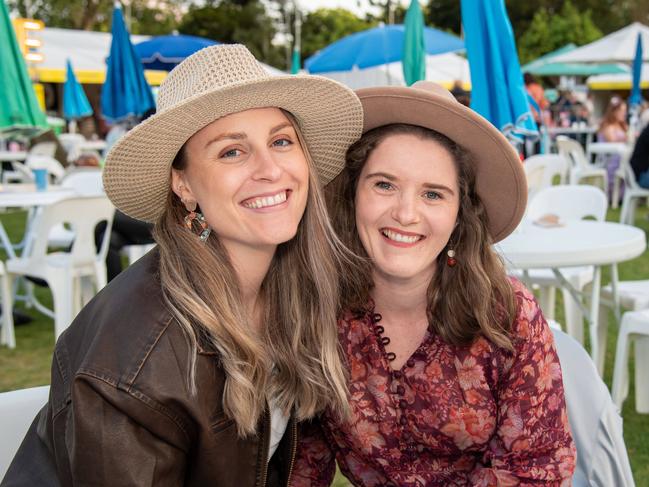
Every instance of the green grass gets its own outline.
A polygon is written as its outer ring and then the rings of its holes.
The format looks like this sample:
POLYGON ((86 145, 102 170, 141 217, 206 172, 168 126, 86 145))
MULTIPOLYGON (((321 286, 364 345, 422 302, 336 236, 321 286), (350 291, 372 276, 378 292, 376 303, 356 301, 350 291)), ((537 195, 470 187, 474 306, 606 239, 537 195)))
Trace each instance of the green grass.
MULTIPOLYGON (((34 319, 31 323, 16 327, 17 348, 12 350, 0 346, 0 391, 4 391, 47 384, 50 379, 50 366, 54 341, 53 321, 34 310, 21 308, 34 319)), ((630 394, 623 407, 624 435, 637 487, 649 487, 649 415, 642 415, 635 412, 635 404, 632 363, 631 374, 630 394)), ((649 250, 637 259, 620 264, 619 272, 621 280, 649 279, 649 250)), ((618 329, 616 323, 611 313, 607 344, 606 363, 604 378, 610 388, 616 341, 618 329)), ((0 218, 8 233, 15 240, 23 234, 25 216, 23 212, 0 214, 0 218)), ((645 207, 636 212, 636 225, 649 233, 649 215, 645 207)), ((49 306, 52 302, 49 290, 36 287, 36 294, 40 301, 49 306)), ((557 321, 563 322, 563 311, 560 292, 557 299, 557 321)), ((338 473, 333 485, 337 487, 343 487, 350 484, 338 473)), ((609 210, 608 221, 619 221, 619 210, 609 210)), ((609 274, 605 271, 603 275, 603 283, 609 282, 609 274)), ((4 255, 0 250, 0 258, 4 259, 4 255)))

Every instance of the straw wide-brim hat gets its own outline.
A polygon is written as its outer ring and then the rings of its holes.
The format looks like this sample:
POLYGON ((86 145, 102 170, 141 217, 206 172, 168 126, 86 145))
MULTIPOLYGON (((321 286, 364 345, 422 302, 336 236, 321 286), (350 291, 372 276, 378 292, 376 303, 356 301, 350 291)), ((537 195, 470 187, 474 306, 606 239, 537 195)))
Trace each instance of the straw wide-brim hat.
POLYGON ((254 108, 277 107, 290 112, 296 119, 318 172, 322 184, 326 184, 339 173, 344 165, 344 157, 347 147, 360 137, 363 119, 360 101, 352 90, 335 81, 321 77, 306 75, 271 76, 243 45, 219 45, 205 48, 193 54, 172 70, 159 89, 156 113, 131 130, 116 143, 107 156, 103 178, 105 191, 116 207, 126 214, 137 219, 153 222, 163 213, 170 186, 171 165, 179 150, 192 135, 210 123, 224 116, 254 108))
POLYGON ((390 124, 407 124, 420 126, 434 130, 444 135, 470 152, 476 174, 476 192, 484 204, 488 217, 488 228, 494 242, 502 240, 516 228, 524 214, 527 201, 527 184, 523 166, 518 154, 509 141, 488 121, 472 110, 458 102, 448 90, 433 82, 421 81, 409 87, 380 87, 360 89, 356 91, 362 103, 364 112, 364 123, 363 132, 390 124))

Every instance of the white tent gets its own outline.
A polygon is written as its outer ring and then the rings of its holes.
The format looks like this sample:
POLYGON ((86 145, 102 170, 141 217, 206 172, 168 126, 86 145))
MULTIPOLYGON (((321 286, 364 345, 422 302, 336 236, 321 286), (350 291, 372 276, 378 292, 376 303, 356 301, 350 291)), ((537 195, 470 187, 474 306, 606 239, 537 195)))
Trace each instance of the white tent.
MULTIPOLYGON (((66 77, 66 59, 70 58, 74 70, 80 83, 102 84, 105 78, 106 60, 109 54, 112 37, 111 32, 99 32, 45 27, 38 35, 42 43, 40 50, 44 58, 43 62, 36 64, 36 73, 40 81, 44 82, 63 83, 66 77)), ((158 86, 168 73, 161 71, 146 71, 146 76, 149 83, 158 86)), ((130 35, 131 41, 134 44, 147 40, 151 36, 135 35, 130 35)), ((270 66, 263 65, 271 75, 287 74, 270 66)))
MULTIPOLYGON (((364 69, 354 69, 350 71, 326 72, 316 74, 336 80, 354 89, 376 86, 394 85, 405 86, 401 61, 364 69)), ((460 80, 466 89, 470 88, 470 74, 468 60, 454 53, 443 54, 426 56, 426 80, 439 83, 450 89, 455 80, 460 80)))
MULTIPOLYGON (((592 90, 630 90, 632 86, 632 73, 620 73, 618 74, 606 74, 590 76, 587 80, 588 87, 592 90)), ((641 89, 649 89, 649 63, 643 63, 641 74, 641 89)))
POLYGON ((553 58, 553 62, 562 63, 614 63, 619 62, 628 63, 632 63, 635 56, 638 32, 641 34, 643 46, 643 61, 649 61, 649 27, 637 22, 635 22, 624 28, 614 32, 596 41, 573 50, 565 54, 559 55, 553 58))

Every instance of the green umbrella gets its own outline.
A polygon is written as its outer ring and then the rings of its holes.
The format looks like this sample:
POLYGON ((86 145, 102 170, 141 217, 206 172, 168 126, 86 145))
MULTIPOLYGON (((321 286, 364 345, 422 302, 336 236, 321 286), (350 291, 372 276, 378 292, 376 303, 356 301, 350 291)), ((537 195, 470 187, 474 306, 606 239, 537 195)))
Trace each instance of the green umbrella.
POLYGON ((23 56, 18 45, 13 26, 10 19, 8 9, 4 0, 0 0, 0 75, 2 79, 0 86, 0 127, 14 126, 18 125, 47 127, 46 118, 39 106, 36 97, 23 56))
POLYGON ((424 32, 424 20, 418 0, 412 0, 406 13, 404 25, 405 25, 405 33, 403 57, 402 62, 404 78, 408 87, 417 81, 425 79, 426 75, 424 32))

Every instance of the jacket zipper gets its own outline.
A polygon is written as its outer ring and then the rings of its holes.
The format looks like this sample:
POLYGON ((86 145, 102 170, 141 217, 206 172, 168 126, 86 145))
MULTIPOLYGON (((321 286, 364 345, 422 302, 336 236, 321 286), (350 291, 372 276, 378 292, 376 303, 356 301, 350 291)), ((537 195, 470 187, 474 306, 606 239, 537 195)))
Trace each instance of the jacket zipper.
POLYGON ((294 417, 292 420, 292 444, 291 459, 288 473, 287 482, 287 487, 290 487, 292 473, 295 461, 297 446, 298 439, 297 422, 294 417))
POLYGON ((271 431, 270 416, 270 412, 267 410, 264 416, 264 439, 262 447, 263 448, 262 457, 262 469, 263 473, 260 485, 262 487, 266 486, 268 470, 268 454, 271 431))

